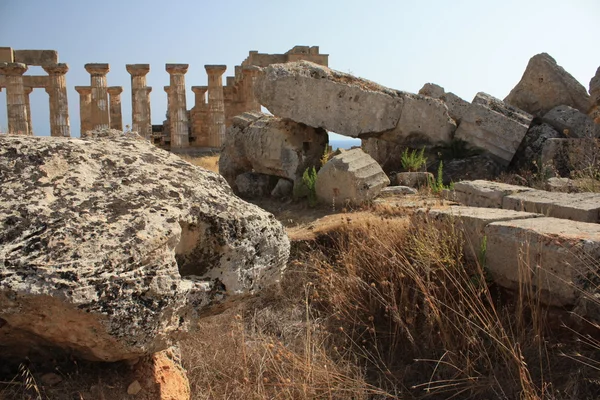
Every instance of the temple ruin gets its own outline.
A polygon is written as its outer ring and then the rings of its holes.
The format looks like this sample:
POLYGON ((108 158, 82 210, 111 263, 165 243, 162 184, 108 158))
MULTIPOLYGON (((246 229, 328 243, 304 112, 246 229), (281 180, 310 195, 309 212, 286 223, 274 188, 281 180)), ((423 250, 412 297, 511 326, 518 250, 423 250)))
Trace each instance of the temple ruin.
MULTIPOLYGON (((159 125, 152 125, 150 96, 152 88, 147 85, 146 76, 150 70, 150 64, 128 64, 124 67, 131 76, 131 113, 132 129, 161 148, 177 151, 185 151, 190 148, 215 150, 221 147, 227 127, 231 126, 233 117, 247 111, 261 111, 261 106, 254 95, 254 85, 260 69, 274 63, 282 63, 305 60, 328 66, 328 54, 320 54, 318 46, 295 46, 284 54, 266 54, 250 50, 248 57, 235 67, 233 76, 227 76, 223 86, 223 76, 228 68, 224 65, 204 65, 208 82, 207 86, 191 86, 194 96, 194 104, 191 109, 187 109, 185 77, 189 64, 166 64, 165 68, 169 76, 169 86, 164 87, 168 100, 165 122, 159 125)), ((44 88, 49 96, 51 136, 70 137, 70 128, 67 95, 66 76, 69 69, 67 64, 58 62, 58 52, 53 50, 15 50, 9 47, 0 47, 0 91, 6 90, 8 122, 8 133, 14 134, 33 135, 29 95, 35 89, 44 88), (41 66, 48 76, 32 76, 24 75, 29 66, 41 66)), ((123 129, 121 98, 123 86, 108 86, 107 75, 110 70, 109 64, 91 63, 84 66, 90 77, 90 86, 74 86, 79 95, 80 132, 101 129, 123 129)))

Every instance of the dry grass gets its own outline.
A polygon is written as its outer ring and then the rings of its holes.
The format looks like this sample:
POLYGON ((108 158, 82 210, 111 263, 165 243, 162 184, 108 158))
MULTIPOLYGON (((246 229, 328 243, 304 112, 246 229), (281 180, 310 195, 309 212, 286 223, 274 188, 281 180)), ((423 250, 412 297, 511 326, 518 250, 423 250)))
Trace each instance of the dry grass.
POLYGON ((197 157, 194 157, 186 155, 178 155, 183 159, 188 162, 192 164, 214 172, 219 173, 219 166, 218 168, 219 161, 219 154, 212 154, 214 155, 209 155, 197 157))

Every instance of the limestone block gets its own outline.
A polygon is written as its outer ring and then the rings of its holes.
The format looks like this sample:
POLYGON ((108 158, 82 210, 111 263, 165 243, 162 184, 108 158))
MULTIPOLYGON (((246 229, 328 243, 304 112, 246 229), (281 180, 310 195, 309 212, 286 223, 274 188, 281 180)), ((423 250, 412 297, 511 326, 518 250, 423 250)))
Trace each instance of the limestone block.
POLYGON ((544 217, 541 214, 522 212, 510 210, 460 206, 453 206, 442 209, 419 210, 419 214, 426 213, 431 220, 451 225, 457 232, 461 232, 464 236, 464 249, 466 258, 471 261, 480 261, 484 251, 484 241, 486 241, 484 230, 487 225, 494 222, 533 218, 544 217))
POLYGON ((577 109, 582 112, 588 112, 590 99, 585 88, 571 75, 560 66, 556 62, 548 53, 542 53, 534 56, 530 59, 526 69, 519 83, 515 86, 504 100, 506 103, 539 117, 543 116, 553 108, 560 105, 567 105, 577 109))
POLYGON ((487 94, 480 92, 475 97, 463 118, 454 137, 465 141, 471 146, 483 149, 497 158, 499 162, 506 166, 510 163, 528 129, 533 117, 519 109, 510 106, 487 94))
POLYGON ((266 67, 257 79, 255 89, 255 94, 260 103, 275 115, 314 127, 318 127, 347 136, 356 137, 366 133, 381 132, 395 128, 401 116, 403 97, 401 92, 383 87, 373 82, 305 61, 284 64, 273 64, 266 67))
POLYGON ((418 188, 423 186, 427 186, 434 181, 434 177, 432 173, 426 172, 401 172, 395 174, 395 184, 402 186, 407 186, 413 188, 418 188))
POLYGON ((580 171, 593 170, 600 167, 600 139, 586 139, 552 138, 545 141, 542 148, 541 157, 541 162, 543 166, 548 166, 552 165, 557 172, 562 176, 568 177, 571 171, 580 171))
POLYGON ((168 347, 197 325, 197 319, 206 306, 220 302, 230 294, 251 293, 279 279, 289 254, 289 242, 283 227, 272 215, 237 198, 221 176, 185 162, 177 156, 159 149, 136 134, 123 137, 107 135, 102 139, 81 139, 42 137, 0 136, 0 169, 3 175, 0 205, 0 314, 3 324, 0 346, 5 358, 11 352, 38 352, 50 345, 91 361, 115 361, 149 355, 168 347))
POLYGON ((15 62, 12 48, 8 47, 0 47, 0 63, 6 62, 7 63, 11 63, 15 62))
POLYGON ((243 198, 263 198, 268 197, 275 186, 278 179, 272 176, 254 172, 247 172, 236 176, 235 183, 238 194, 243 198))
POLYGON ((535 190, 531 190, 504 196, 502 203, 502 208, 530 212, 541 213, 547 216, 551 217, 591 223, 600 223, 600 194, 596 193, 560 193, 535 190))
POLYGON ((512 164, 518 168, 531 168, 534 162, 539 162, 545 142, 549 139, 556 138, 563 138, 564 134, 558 131, 550 125, 546 123, 530 127, 525 136, 517 152, 513 158, 512 164))
POLYGON ((574 181, 568 178, 552 177, 545 182, 545 190, 550 192, 573 193, 578 191, 577 187, 574 181))
POLYGON ((363 138, 361 148, 374 159, 375 159, 384 170, 389 173, 402 170, 401 159, 402 152, 407 147, 401 144, 375 138, 363 138))
POLYGON ((271 196, 277 198, 287 198, 292 196, 293 192, 293 186, 294 186, 293 182, 287 179, 282 178, 278 180, 278 181, 275 187, 271 192, 271 196))
POLYGON ((431 83, 427 83, 419 90, 419 94, 435 98, 443 101, 447 106, 450 117, 459 125, 469 106, 469 102, 468 102, 451 92, 445 92, 444 88, 438 85, 431 83))
MULTIPOLYGON (((499 162, 488 154, 481 154, 463 158, 452 159, 443 162, 443 184, 449 184, 452 182, 458 182, 464 180, 490 180, 494 179, 502 172, 503 168, 499 162)), ((437 164, 432 167, 437 168, 437 164)))
POLYGON ((219 172, 237 192, 236 177, 244 172, 254 172, 289 179, 295 183, 301 181, 303 173, 307 168, 320 165, 320 161, 328 141, 327 133, 322 129, 316 129, 288 120, 260 113, 246 113, 232 119, 233 125, 227 130, 225 140, 219 160, 219 172))
POLYGON ((18 62, 34 66, 44 66, 50 64, 58 64, 58 52, 54 50, 14 50, 14 56, 15 62, 18 62))
POLYGON ((143 358, 133 366, 133 370, 131 374, 136 378, 129 386, 127 391, 129 395, 136 396, 142 400, 190 400, 191 393, 189 381, 185 370, 182 365, 181 358, 181 351, 176 347, 172 347, 168 349, 143 358))
POLYGON ((591 108, 600 106, 600 66, 596 72, 595 76, 591 79, 589 84, 590 104, 591 108))
POLYGON ((502 208, 502 202, 504 197, 508 195, 525 191, 534 190, 526 187, 482 180, 477 180, 473 181, 463 181, 454 184, 454 195, 453 200, 465 205, 475 207, 502 208))
POLYGON ((527 291, 530 284, 534 288, 533 292, 543 303, 558 306, 574 305, 578 302, 582 291, 597 290, 597 285, 589 285, 589 278, 597 276, 598 272, 590 260, 600 260, 600 224, 595 224, 545 217, 491 223, 485 227, 484 233, 487 238, 486 265, 496 283, 512 289, 518 289, 521 284, 527 291))
POLYGON ((376 161, 360 149, 352 149, 333 157, 320 169, 317 175, 316 186, 317 198, 326 204, 334 204, 342 207, 348 203, 358 205, 377 196, 383 188, 389 185, 390 181, 376 161))
POLYGON ((554 108, 544 115, 542 120, 553 127, 559 132, 562 132, 567 138, 600 138, 600 125, 595 123, 590 117, 574 108, 565 105, 561 105, 554 108))
POLYGON ((380 197, 400 195, 407 195, 418 194, 417 190, 411 187, 405 186, 395 185, 397 186, 389 186, 382 189, 379 195, 380 197))

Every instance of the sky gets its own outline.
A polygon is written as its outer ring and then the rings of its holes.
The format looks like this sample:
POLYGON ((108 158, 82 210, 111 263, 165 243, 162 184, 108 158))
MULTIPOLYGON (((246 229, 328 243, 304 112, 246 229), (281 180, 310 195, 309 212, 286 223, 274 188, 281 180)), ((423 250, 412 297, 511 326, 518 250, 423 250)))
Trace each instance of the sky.
MULTIPOLYGON (((190 65, 186 78, 188 110, 192 108, 194 100, 191 86, 208 84, 204 64, 224 64, 228 67, 226 75, 233 75, 233 67, 246 58, 250 49, 264 53, 284 53, 295 45, 319 45, 321 53, 328 54, 331 68, 365 78, 392 88, 416 93, 426 82, 434 82, 470 102, 479 90, 503 99, 520 79, 530 57, 541 52, 549 53, 587 89, 600 63, 598 44, 600 33, 600 0, 322 0, 234 0, 166 0, 0 0, 0 45, 17 49, 51 49, 59 51, 59 61, 68 64, 67 85, 72 136, 79 136, 79 96, 73 87, 90 85, 90 77, 83 67, 87 63, 109 63, 108 86, 124 86, 122 97, 123 125, 131 125, 131 96, 130 77, 124 66, 131 63, 149 63, 152 69, 147 77, 151 87, 152 124, 161 124, 165 117, 167 95, 162 88, 170 82, 164 63, 186 63, 190 65)), ((36 135, 49 135, 49 117, 48 94, 42 89, 36 89, 31 95, 33 129, 36 135)), ((0 94, 0 130, 7 131, 6 94, 4 89, 0 94)), ((29 67, 28 75, 46 74, 40 67, 29 67)))

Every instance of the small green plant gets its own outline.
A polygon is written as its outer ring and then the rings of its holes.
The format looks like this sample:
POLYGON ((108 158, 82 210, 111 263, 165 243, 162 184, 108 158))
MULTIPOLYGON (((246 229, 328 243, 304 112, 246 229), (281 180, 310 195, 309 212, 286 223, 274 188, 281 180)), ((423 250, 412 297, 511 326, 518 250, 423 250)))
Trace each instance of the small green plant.
POLYGON ((435 193, 440 193, 442 190, 450 188, 454 185, 452 184, 451 183, 448 187, 443 184, 443 161, 440 160, 438 167, 437 174, 435 181, 430 175, 429 180, 430 180, 429 184, 431 188, 431 190, 435 193))
POLYGON ((331 158, 333 154, 332 146, 330 145, 326 145, 326 147, 325 147, 322 155, 320 160, 321 166, 324 166, 331 158))
POLYGON ((425 165, 428 159, 424 156, 425 146, 419 151, 415 149, 410 152, 407 147, 402 154, 401 159, 401 164, 404 169, 410 172, 415 172, 425 165))
POLYGON ((308 190, 307 196, 310 207, 314 207, 317 203, 316 192, 316 180, 317 174, 314 166, 306 169, 303 174, 302 181, 305 186, 308 190))

